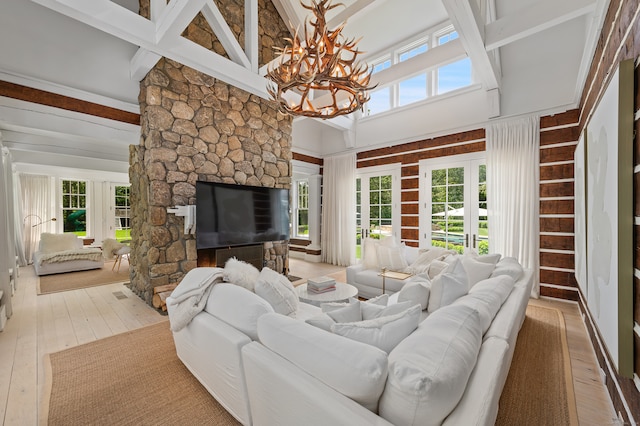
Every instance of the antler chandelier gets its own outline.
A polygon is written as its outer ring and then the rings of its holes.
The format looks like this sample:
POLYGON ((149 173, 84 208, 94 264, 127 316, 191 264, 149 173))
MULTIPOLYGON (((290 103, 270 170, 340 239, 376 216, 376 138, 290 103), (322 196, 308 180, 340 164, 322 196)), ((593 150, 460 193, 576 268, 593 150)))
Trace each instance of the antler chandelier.
POLYGON ((301 0, 301 6, 313 12, 314 18, 309 25, 314 29, 309 35, 305 19, 304 40, 299 39, 297 29, 293 39, 286 38, 287 45, 283 48, 275 47, 276 52, 280 54, 280 61, 276 68, 269 67, 267 77, 273 82, 267 86, 268 92, 279 105, 281 111, 291 114, 326 119, 348 114, 362 108, 369 99, 368 91, 376 86, 369 87, 371 72, 366 64, 361 63, 356 59, 360 53, 356 46, 360 40, 346 40, 341 33, 345 25, 346 21, 333 30, 328 30, 325 14, 330 10, 343 4, 332 5, 331 0, 312 0, 311 5, 307 6, 301 0))

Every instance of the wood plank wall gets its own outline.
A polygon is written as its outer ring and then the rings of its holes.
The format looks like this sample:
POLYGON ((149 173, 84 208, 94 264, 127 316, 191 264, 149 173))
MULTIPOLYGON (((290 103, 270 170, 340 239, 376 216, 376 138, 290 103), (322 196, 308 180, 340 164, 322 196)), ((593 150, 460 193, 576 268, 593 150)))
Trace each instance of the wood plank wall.
POLYGON ((640 369, 640 206, 640 119, 640 71, 638 67, 638 58, 640 54, 640 0, 611 0, 606 15, 580 101, 580 131, 588 122, 595 107, 608 83, 609 79, 621 61, 633 58, 636 62, 635 85, 635 99, 634 178, 634 217, 635 221, 634 240, 634 284, 627 283, 634 286, 634 362, 635 380, 621 377, 611 368, 612 362, 606 350, 601 343, 602 339, 592 320, 584 296, 580 293, 579 306, 586 315, 586 323, 600 366, 607 375, 605 383, 617 412, 626 425, 640 422, 640 369))
POLYGON ((574 238, 574 152, 579 136, 579 113, 577 109, 560 114, 542 117, 540 121, 540 289, 541 295, 571 300, 578 300, 577 283, 575 279, 574 238))

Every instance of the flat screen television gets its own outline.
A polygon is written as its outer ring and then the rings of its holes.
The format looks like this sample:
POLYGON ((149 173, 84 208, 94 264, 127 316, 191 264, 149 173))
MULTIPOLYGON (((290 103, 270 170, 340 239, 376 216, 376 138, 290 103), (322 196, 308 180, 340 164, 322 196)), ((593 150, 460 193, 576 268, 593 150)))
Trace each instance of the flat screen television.
POLYGON ((226 247, 289 239, 289 191, 286 189, 197 181, 196 186, 196 245, 198 249, 226 247))

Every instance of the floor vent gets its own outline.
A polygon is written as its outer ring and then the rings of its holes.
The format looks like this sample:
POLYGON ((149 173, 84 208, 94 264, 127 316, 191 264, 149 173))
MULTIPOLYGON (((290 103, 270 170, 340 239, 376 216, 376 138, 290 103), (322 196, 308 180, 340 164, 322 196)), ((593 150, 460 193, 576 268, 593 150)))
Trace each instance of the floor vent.
POLYGON ((120 291, 117 291, 112 293, 118 300, 129 298, 124 293, 120 291))

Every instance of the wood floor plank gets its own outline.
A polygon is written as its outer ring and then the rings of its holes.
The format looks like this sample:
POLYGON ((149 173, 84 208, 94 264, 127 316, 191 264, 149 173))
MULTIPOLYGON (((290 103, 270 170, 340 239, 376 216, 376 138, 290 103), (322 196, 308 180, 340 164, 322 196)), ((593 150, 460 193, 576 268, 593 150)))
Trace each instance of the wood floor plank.
POLYGON ((75 290, 77 299, 80 305, 88 324, 96 338, 99 339, 111 336, 113 334, 110 328, 94 303, 92 299, 86 291, 86 289, 75 290))
POLYGON ((90 298, 101 316, 109 328, 111 335, 126 332, 127 328, 120 318, 113 310, 111 306, 104 298, 103 292, 100 291, 99 287, 91 287, 86 289, 86 293, 90 298))
POLYGON ((82 344, 97 340, 90 326, 84 311, 78 300, 77 294, 77 290, 62 292, 69 316, 78 344, 82 344))

